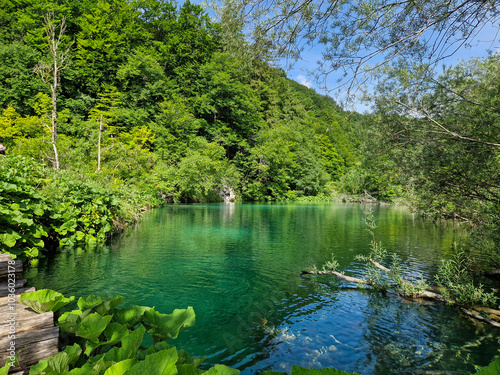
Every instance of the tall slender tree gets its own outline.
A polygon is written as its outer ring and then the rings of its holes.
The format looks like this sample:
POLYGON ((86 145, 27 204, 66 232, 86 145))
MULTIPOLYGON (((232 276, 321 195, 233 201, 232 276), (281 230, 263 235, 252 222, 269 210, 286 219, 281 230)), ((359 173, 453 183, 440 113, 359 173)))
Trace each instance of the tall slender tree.
POLYGON ((45 14, 45 30, 49 55, 48 61, 41 61, 35 66, 35 71, 43 82, 49 85, 51 92, 51 100, 52 108, 50 117, 51 119, 51 125, 47 126, 51 134, 51 141, 49 142, 52 146, 54 151, 54 156, 53 165, 55 169, 60 169, 60 163, 57 145, 57 127, 58 123, 57 104, 57 93, 61 72, 67 65, 71 43, 65 47, 64 35, 66 30, 66 21, 63 17, 59 24, 56 23, 55 15, 53 13, 45 14))

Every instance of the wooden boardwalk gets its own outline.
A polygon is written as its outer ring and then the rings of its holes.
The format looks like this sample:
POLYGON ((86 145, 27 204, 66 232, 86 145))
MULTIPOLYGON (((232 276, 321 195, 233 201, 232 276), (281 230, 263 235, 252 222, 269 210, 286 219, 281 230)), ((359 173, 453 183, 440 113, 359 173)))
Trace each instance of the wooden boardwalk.
POLYGON ((9 254, 0 254, 0 367, 5 365, 13 353, 17 354, 20 367, 11 367, 9 374, 27 374, 30 366, 58 352, 59 327, 54 326, 54 316, 53 312, 38 314, 19 302, 20 294, 24 292, 33 292, 35 288, 26 288, 26 280, 22 278, 23 264, 17 260, 13 262, 9 254))

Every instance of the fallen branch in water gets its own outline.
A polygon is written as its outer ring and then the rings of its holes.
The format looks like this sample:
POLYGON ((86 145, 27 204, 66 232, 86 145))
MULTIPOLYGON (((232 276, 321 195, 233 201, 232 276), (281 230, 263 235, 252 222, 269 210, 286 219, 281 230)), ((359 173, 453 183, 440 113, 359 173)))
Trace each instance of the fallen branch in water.
MULTIPOLYGON (((445 298, 441 295, 431 291, 427 290, 421 290, 423 291, 416 292, 409 295, 405 293, 397 293, 395 294, 406 296, 410 296, 413 298, 425 298, 436 299, 445 302, 445 298)), ((389 274, 394 275, 394 273, 390 269, 371 259, 370 258, 370 262, 378 268, 385 272, 389 274)), ((398 276, 399 281, 403 284, 411 288, 415 288, 413 284, 399 277, 398 276)))
POLYGON ((473 312, 462 307, 461 306, 461 310, 467 315, 473 318, 490 324, 496 327, 500 328, 500 323, 490 319, 484 317, 473 312))
POLYGON ((331 270, 326 270, 322 271, 318 270, 311 271, 303 270, 302 272, 301 270, 301 275, 308 274, 331 275, 329 274, 334 275, 338 278, 342 280, 358 284, 370 285, 374 284, 368 280, 352 277, 347 276, 339 272, 331 270))
MULTIPOLYGON (((463 307, 459 307, 465 314, 480 321, 485 322, 496 327, 500 328, 500 322, 494 320, 500 320, 500 310, 496 310, 479 306, 474 306, 472 311, 468 310, 463 307), (475 310, 489 313, 491 319, 486 318, 478 314, 475 310)), ((358 284, 374 286, 374 282, 370 280, 347 276, 339 272, 332 270, 301 270, 301 275, 309 274, 318 275, 333 275, 342 280, 358 284)), ((447 300, 441 295, 428 290, 421 291, 410 294, 397 292, 393 294, 412 299, 425 298, 432 299, 453 304, 456 302, 447 300)), ((394 275, 390 269, 371 259, 370 262, 380 269, 389 274, 394 275)), ((401 283, 414 288, 414 285, 400 278, 401 283)))

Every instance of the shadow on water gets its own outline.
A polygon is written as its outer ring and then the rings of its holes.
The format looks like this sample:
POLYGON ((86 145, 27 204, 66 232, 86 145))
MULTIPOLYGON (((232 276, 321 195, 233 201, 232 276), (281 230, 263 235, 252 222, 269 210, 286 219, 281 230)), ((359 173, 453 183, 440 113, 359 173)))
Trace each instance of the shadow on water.
MULTIPOLYGON (((441 305, 424 305, 406 301, 394 296, 376 294, 367 289, 356 289, 326 276, 300 277, 300 271, 312 264, 320 265, 334 254, 347 274, 361 276, 364 269, 354 256, 369 252, 370 238, 364 227, 361 206, 353 204, 204 204, 200 205, 174 205, 148 213, 140 224, 107 246, 89 251, 66 249, 41 261, 39 268, 28 272, 29 283, 38 288, 53 288, 67 295, 102 294, 109 297, 119 294, 126 298, 126 303, 153 306, 166 314, 174 309, 193 306, 197 315, 197 324, 180 335, 174 344, 196 356, 207 355, 207 364, 221 363, 236 367, 248 374, 265 370, 288 370, 294 364, 310 367, 333 367, 362 374, 448 373, 467 374, 473 372, 475 365, 487 365, 500 346, 496 333, 489 327, 469 321, 452 308, 441 305)), ((373 206, 378 224, 377 235, 387 249, 398 254, 411 275, 431 275, 447 254, 456 235, 453 226, 435 226, 398 207, 373 206)))

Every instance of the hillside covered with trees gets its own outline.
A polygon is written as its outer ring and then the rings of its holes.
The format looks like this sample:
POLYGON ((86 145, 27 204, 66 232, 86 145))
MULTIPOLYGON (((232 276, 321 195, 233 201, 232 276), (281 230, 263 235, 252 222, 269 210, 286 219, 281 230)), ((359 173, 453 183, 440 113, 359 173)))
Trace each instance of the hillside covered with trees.
MULTIPOLYGON (((218 22, 208 16, 202 7, 187 2, 182 5, 154 0, 89 2, 3 1, 0 30, 0 108, 0 141, 7 149, 2 161, 2 219, 8 228, 21 227, 1 235, 4 251, 24 246, 36 258, 38 244, 57 244, 101 241, 107 234, 135 220, 141 209, 171 202, 215 202, 230 198, 242 201, 291 200, 317 196, 332 200, 332 194, 369 195, 383 201, 402 197, 417 210, 433 218, 452 217, 468 221, 479 235, 472 243, 488 250, 489 261, 497 268, 499 187, 498 148, 498 53, 435 72, 425 62, 425 45, 416 50, 398 44, 403 58, 372 73, 378 83, 369 95, 374 111, 366 116, 344 111, 331 97, 323 96, 287 78, 285 72, 272 64, 284 51, 276 41, 250 43, 242 31, 248 26, 236 1, 217 9, 218 22)), ((409 17, 409 27, 430 27, 426 24, 412 25, 410 16, 419 10, 411 8, 400 16, 409 17)), ((366 14, 367 23, 384 8, 375 8, 366 14)), ((431 44, 429 58, 437 56, 431 44)), ((469 12, 490 12, 481 8, 469 12)))
POLYGON ((302 196, 328 195, 342 184, 341 178, 360 161, 352 117, 331 99, 286 78, 286 74, 252 53, 239 31, 223 27, 211 19, 200 6, 187 2, 182 5, 157 1, 118 1, 102 1, 97 8, 94 2, 3 2, 0 29, 0 108, 0 142, 7 148, 1 164, 2 172, 3 221, 10 227, 23 227, 1 235, 4 248, 12 250, 22 244, 33 257, 40 242, 69 243, 98 241, 113 229, 132 221, 140 209, 170 202, 215 202, 235 192, 236 199, 247 201, 295 199, 302 196), (38 240, 26 242, 27 237, 34 234, 38 240))

